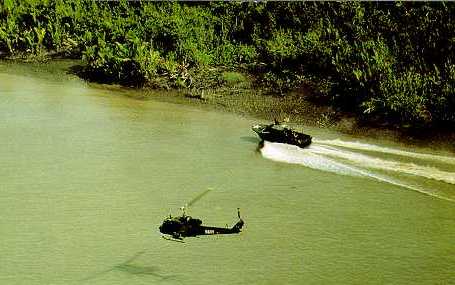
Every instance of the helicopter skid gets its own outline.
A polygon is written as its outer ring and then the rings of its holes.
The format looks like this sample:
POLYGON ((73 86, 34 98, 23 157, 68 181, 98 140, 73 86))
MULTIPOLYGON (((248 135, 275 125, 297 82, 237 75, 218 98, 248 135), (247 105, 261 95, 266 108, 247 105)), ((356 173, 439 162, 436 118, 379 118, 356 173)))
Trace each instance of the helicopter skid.
POLYGON ((178 242, 182 243, 186 243, 180 238, 173 238, 165 236, 162 236, 163 239, 170 241, 178 242))

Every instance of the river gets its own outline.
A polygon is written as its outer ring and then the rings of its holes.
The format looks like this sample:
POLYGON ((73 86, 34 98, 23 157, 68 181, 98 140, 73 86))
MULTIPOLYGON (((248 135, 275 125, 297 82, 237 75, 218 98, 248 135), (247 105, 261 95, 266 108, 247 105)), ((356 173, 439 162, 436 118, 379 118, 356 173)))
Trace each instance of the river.
POLYGON ((48 67, 0 62, 0 284, 286 284, 455 284, 455 156, 448 150, 414 147, 395 141, 351 137, 325 129, 305 128, 314 138, 314 142, 307 150, 280 144, 267 143, 258 151, 258 140, 250 127, 259 120, 198 107, 153 100, 137 100, 125 95, 126 90, 87 83, 72 75, 53 71, 48 67), (187 238, 183 244, 162 239, 157 227, 169 213, 180 215, 179 207, 209 188, 213 189, 188 210, 188 214, 203 219, 205 224, 222 226, 235 224, 238 206, 246 225, 240 235, 187 238))

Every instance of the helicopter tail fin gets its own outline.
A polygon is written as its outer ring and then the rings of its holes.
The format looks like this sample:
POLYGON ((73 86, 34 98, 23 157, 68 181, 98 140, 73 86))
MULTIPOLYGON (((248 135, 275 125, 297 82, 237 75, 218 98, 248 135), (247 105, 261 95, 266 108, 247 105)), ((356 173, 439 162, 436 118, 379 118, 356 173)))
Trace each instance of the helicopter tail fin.
POLYGON ((244 221, 241 219, 240 214, 240 210, 238 207, 238 213, 239 221, 232 227, 232 231, 237 233, 240 232, 244 224, 244 221))
POLYGON ((232 232, 239 233, 241 230, 244 224, 244 222, 241 218, 232 228, 232 232))

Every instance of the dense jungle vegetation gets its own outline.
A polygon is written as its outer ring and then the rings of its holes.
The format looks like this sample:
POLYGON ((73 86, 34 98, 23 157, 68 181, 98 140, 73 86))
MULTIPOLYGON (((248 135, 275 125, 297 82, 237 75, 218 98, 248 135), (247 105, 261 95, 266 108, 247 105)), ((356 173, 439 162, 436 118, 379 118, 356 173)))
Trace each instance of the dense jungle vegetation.
POLYGON ((256 86, 284 97, 288 91, 303 87, 311 89, 316 97, 340 110, 355 111, 361 118, 420 127, 455 124, 455 56, 453 47, 455 43, 455 4, 436 2, 259 2, 182 2, 111 2, 47 0, 23 1, 4 0, 0 7, 0 54, 4 57, 43 60, 51 56, 82 58, 85 65, 83 74, 91 79, 106 82, 116 82, 130 86, 147 86, 165 88, 206 89, 233 82, 245 80, 244 74, 251 78, 256 86))

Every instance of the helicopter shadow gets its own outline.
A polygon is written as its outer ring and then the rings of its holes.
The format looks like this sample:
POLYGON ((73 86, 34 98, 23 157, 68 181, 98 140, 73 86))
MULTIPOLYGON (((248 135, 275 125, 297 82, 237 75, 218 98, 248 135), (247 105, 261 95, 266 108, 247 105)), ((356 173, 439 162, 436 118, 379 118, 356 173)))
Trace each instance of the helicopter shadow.
POLYGON ((124 262, 116 265, 106 270, 94 273, 84 278, 79 280, 79 281, 83 282, 87 282, 98 278, 106 274, 114 271, 118 271, 129 274, 137 276, 151 276, 155 277, 159 281, 165 281, 171 279, 175 279, 178 275, 167 275, 159 273, 160 269, 156 266, 145 266, 133 263, 133 261, 146 252, 144 251, 140 251, 130 258, 124 262))

